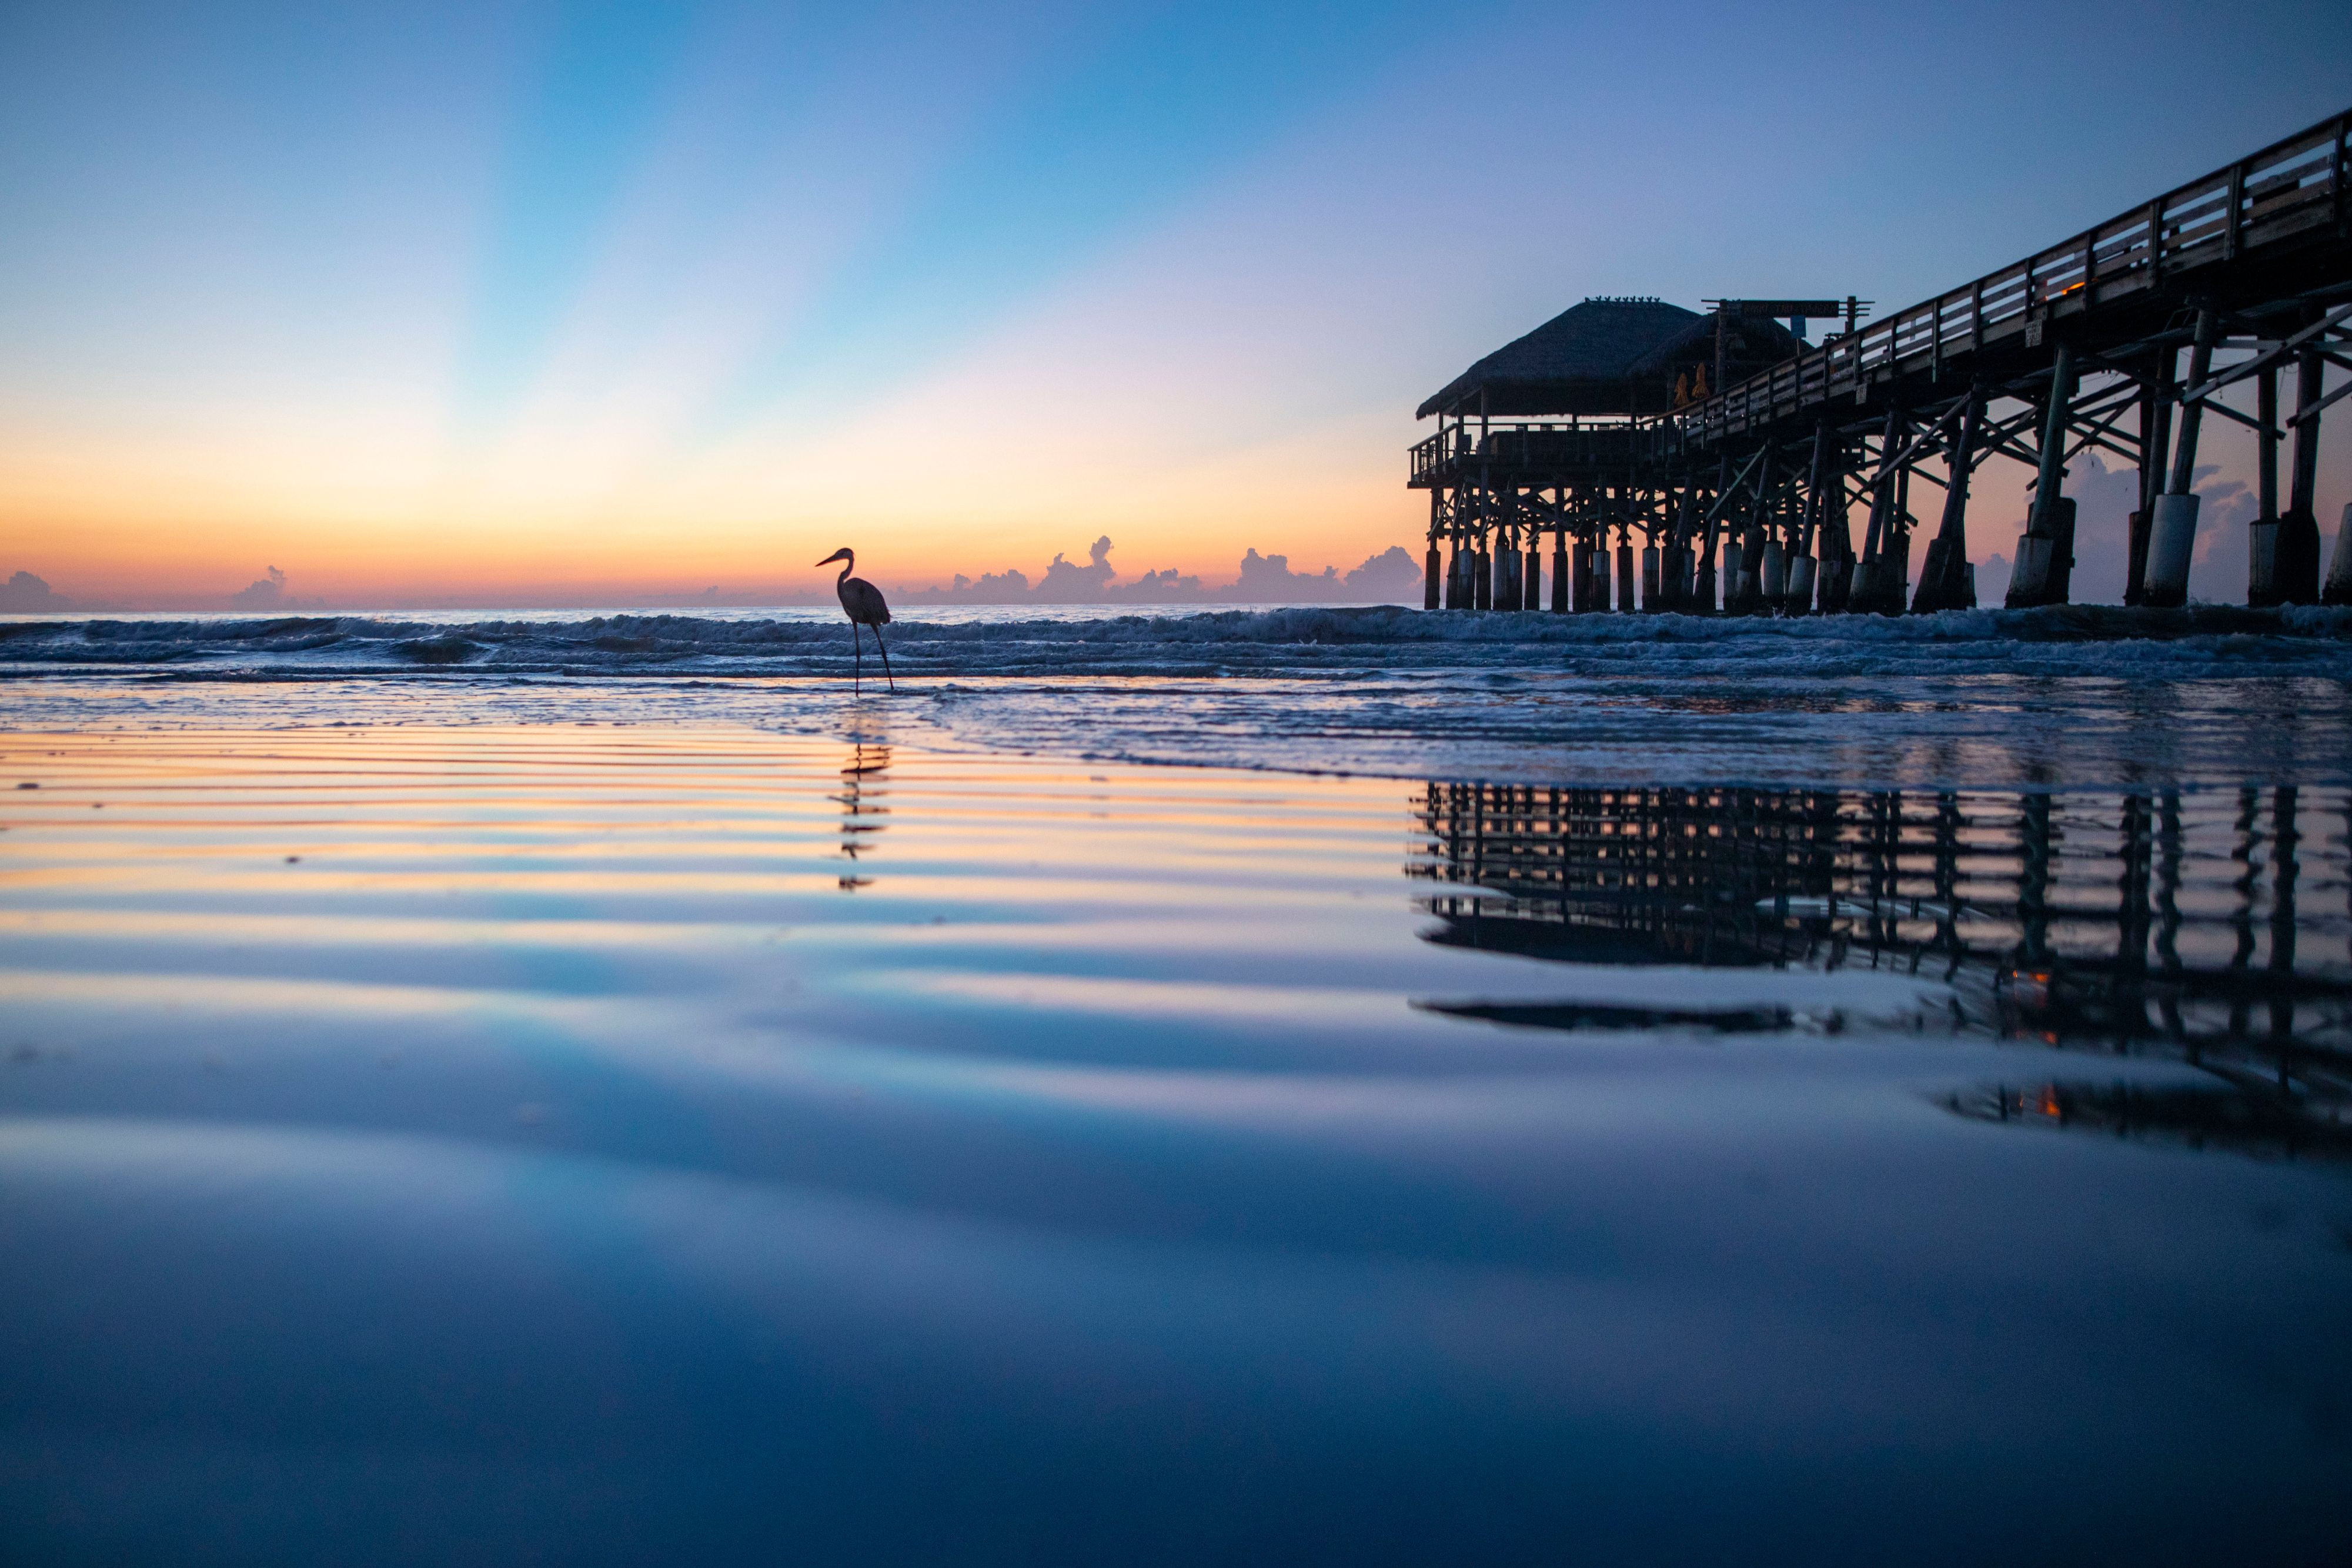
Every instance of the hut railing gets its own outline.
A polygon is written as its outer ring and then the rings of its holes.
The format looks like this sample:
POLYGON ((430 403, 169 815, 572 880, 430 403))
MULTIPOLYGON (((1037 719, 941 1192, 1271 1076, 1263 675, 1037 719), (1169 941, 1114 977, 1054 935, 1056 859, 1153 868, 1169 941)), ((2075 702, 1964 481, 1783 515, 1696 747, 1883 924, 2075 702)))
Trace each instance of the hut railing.
POLYGON ((1490 423, 1483 435, 1468 425, 1451 427, 1423 440, 1411 447, 1412 480, 1417 482, 1481 465, 1503 469, 1587 467, 1630 463, 1655 439, 1654 427, 1640 422, 1619 420, 1606 423, 1517 422, 1490 423))

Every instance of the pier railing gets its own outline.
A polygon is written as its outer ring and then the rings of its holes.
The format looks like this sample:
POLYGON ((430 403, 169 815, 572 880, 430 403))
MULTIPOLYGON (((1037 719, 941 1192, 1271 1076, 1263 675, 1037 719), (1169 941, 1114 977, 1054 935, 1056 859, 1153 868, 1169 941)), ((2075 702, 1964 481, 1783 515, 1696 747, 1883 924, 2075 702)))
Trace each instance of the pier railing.
POLYGON ((1699 444, 1773 424, 1843 398, 1863 403, 1874 382, 1960 361, 2014 343, 2038 348, 2043 325, 2137 297, 2215 264, 2255 260, 2319 228, 2342 235, 2347 218, 2347 160, 2352 114, 2347 112, 1976 281, 1823 344, 1665 417, 1699 444))

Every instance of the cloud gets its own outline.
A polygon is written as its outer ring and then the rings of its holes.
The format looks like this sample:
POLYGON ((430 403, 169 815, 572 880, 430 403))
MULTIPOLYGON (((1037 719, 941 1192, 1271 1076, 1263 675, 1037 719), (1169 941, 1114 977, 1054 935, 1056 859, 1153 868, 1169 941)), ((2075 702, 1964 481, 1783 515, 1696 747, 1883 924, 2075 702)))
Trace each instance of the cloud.
POLYGON ((287 575, 273 564, 266 569, 266 575, 228 597, 227 603, 231 609, 258 611, 309 611, 321 608, 324 601, 315 598, 300 601, 286 594, 287 575))
POLYGON ((1393 547, 1370 558, 1346 574, 1343 581, 1355 594, 1370 602, 1414 601, 1423 587, 1423 565, 1402 547, 1393 547))
POLYGON ((233 609, 268 609, 280 607, 284 597, 285 573, 272 564, 267 568, 267 575, 230 596, 228 602, 233 609))
POLYGON ((1250 547, 1238 565, 1236 580, 1220 587, 1205 587, 1199 577, 1167 569, 1149 571, 1123 584, 1110 562, 1113 542, 1107 534, 1095 540, 1083 565, 1057 553, 1034 589, 1026 574, 1012 567, 974 580, 958 573, 950 587, 899 591, 911 601, 996 604, 1336 602, 1369 603, 1417 602, 1422 585, 1421 564, 1402 546, 1373 555, 1342 576, 1334 566, 1317 573, 1292 571, 1286 554, 1264 555, 1250 547))
POLYGON ((1101 601, 1117 571, 1107 560, 1113 546, 1108 535, 1098 538, 1089 549, 1089 563, 1083 567, 1068 561, 1057 551, 1034 597, 1041 602, 1082 603, 1101 601))
POLYGON ((0 584, 0 612, 26 612, 68 609, 74 603, 70 599, 54 592, 44 580, 28 571, 17 570, 4 584, 0 584))
MULTIPOLYGON (((2130 514, 2140 506, 2139 475, 2136 466, 2108 467, 2098 453, 2084 453, 2071 462, 2063 492, 2077 502, 2074 560, 2069 598, 2076 603, 2121 603, 2126 584, 2130 514)), ((2258 501, 2242 482, 2220 479, 2218 466, 2201 465, 2196 468, 2192 489, 2201 499, 2190 586, 2192 597, 2215 603, 2244 601, 2249 567, 2248 525, 2256 515, 2258 501)), ((2013 563, 1997 554, 1978 566, 1979 603, 1999 605, 2013 563)), ((2026 521, 2021 517, 1995 530, 1993 538, 2014 538, 2022 533, 2026 521)))
POLYGON ((1978 604, 1981 607, 1998 607, 2004 601, 2014 564, 2004 555, 1997 553, 1975 566, 1975 584, 1978 604))

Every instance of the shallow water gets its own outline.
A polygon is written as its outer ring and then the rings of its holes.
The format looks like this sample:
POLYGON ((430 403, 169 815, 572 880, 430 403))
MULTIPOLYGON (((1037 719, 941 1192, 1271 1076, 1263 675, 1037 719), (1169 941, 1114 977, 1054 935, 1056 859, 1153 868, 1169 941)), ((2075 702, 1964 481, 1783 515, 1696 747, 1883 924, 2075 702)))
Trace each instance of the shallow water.
POLYGON ((583 616, 553 614, 0 621, 0 694, 16 723, 31 727, 728 721, 807 735, 882 734, 935 748, 1281 769, 1596 784, 1720 782, 2078 789, 2142 784, 2346 781, 2352 751, 2352 610, 2200 610, 2165 613, 2084 607, 1895 618, 1704 619, 1674 615, 1433 614, 1388 608, 1287 607, 1158 616, 1069 606, 1056 611, 915 608, 888 628, 900 695, 881 708, 856 697, 848 628, 833 610, 583 616))
POLYGON ((1655 759, 1513 742, 1550 782, 1477 782, 1469 758, 1418 779, 1325 778, 1020 757, 924 709, 813 696, 789 721, 676 723, 670 686, 551 684, 533 724, 439 725, 467 693, 400 682, 122 686, 80 674, 18 686, 41 727, 1 738, 0 849, 0 1232, 13 1286, 0 1296, 0 1531, 30 1560, 312 1561, 2327 1561, 2352 1531, 2352 1353, 2338 1327, 2352 1292, 2352 882, 2343 750, 2263 753, 2301 777, 2220 774, 2036 792, 1837 777, 1781 788, 1658 783, 1655 759))

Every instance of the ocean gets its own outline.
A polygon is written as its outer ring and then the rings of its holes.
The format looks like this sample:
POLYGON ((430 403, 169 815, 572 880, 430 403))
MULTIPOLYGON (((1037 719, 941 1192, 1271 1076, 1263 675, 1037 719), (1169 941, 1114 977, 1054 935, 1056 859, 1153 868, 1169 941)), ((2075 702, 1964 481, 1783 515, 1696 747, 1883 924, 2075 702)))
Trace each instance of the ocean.
POLYGON ((2352 1276, 2352 612, 2082 610, 1782 622, 1276 608, 1172 615, 918 609, 887 629, 897 693, 821 611, 0 622, 0 1540, 33 1561, 330 1562, 2334 1563, 2352 1535, 2352 1353, 2340 1331, 2352 1276))

